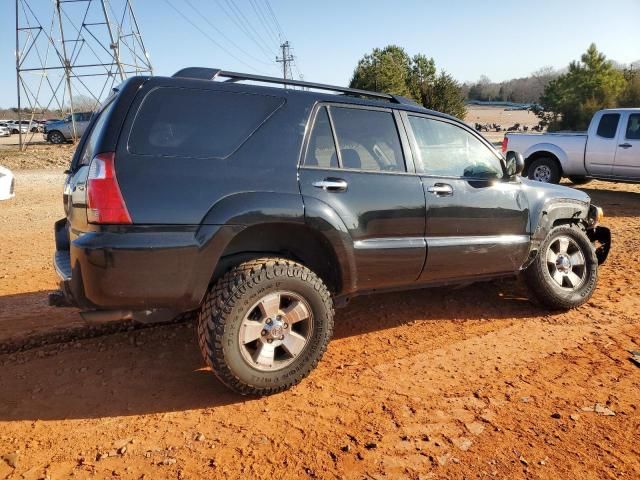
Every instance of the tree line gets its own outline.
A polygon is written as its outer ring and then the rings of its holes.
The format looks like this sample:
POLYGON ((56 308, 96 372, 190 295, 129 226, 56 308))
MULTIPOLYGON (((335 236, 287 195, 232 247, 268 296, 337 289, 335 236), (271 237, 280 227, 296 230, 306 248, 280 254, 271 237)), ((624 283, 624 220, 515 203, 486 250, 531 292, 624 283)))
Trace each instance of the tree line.
POLYGON ((453 115, 463 120, 466 113, 465 103, 472 100, 489 101, 504 101, 529 104, 540 119, 541 124, 552 130, 565 129, 582 130, 586 128, 594 112, 603 108, 622 107, 640 107, 640 70, 632 64, 627 67, 614 63, 596 48, 595 44, 591 44, 580 60, 571 62, 563 72, 549 67, 541 68, 529 76, 496 83, 483 76, 475 83, 461 84, 445 71, 437 72, 435 60, 421 53, 411 56, 401 46, 393 45, 374 49, 358 61, 350 82, 351 87, 405 96, 428 108, 453 115))

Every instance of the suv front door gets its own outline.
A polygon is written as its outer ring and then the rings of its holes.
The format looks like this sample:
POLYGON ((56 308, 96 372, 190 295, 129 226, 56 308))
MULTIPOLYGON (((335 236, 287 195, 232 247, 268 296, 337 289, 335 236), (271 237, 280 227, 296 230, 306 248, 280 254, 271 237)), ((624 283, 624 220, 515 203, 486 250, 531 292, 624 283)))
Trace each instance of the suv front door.
POLYGON ((353 285, 343 287, 364 290, 410 284, 416 281, 422 270, 426 252, 424 236, 425 222, 425 202, 420 177, 406 167, 405 154, 408 148, 404 137, 404 150, 398 128, 399 117, 387 108, 365 108, 341 105, 325 105, 316 109, 302 164, 299 171, 300 186, 305 204, 306 215, 312 215, 313 210, 324 209, 339 218, 349 236, 354 255, 356 277, 353 285))
POLYGON ((490 276, 517 271, 528 255, 530 239, 528 232, 528 204, 519 180, 505 178, 500 157, 494 149, 472 130, 441 118, 403 113, 411 141, 417 170, 421 175, 426 201, 426 228, 427 260, 419 281, 427 283, 472 277, 490 276))

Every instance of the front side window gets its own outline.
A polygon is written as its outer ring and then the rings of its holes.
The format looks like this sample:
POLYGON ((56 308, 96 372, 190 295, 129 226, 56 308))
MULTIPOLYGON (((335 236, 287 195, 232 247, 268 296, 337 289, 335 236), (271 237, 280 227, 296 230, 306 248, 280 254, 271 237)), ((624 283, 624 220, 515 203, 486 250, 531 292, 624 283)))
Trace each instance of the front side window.
POLYGON ((597 135, 603 138, 611 139, 615 137, 620 117, 620 114, 614 113, 616 114, 603 114, 600 120, 597 131, 597 135))
POLYGON ((331 107, 330 111, 340 151, 341 168, 374 171, 405 172, 405 167, 400 140, 392 112, 340 107, 331 107))
POLYGON ((304 165, 308 166, 324 168, 338 168, 338 163, 336 149, 329 119, 326 107, 323 107, 318 110, 311 135, 309 139, 304 165))
POLYGON ((630 114, 627 124, 627 127, 625 137, 626 139, 635 140, 640 140, 640 114, 630 114))
POLYGON ((460 127, 446 122, 409 115, 409 121, 417 143, 419 166, 420 172, 428 175, 439 176, 464 177, 485 179, 492 178, 500 178, 504 175, 499 157, 488 147, 473 135, 460 127))

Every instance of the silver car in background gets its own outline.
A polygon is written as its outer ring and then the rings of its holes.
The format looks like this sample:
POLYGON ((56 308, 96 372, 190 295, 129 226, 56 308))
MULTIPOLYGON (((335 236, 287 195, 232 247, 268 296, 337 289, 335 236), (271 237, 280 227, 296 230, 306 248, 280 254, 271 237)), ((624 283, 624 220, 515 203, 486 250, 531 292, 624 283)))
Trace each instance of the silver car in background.
MULTIPOLYGON (((44 126, 43 133, 45 140, 55 144, 60 144, 73 139, 73 124, 71 115, 69 115, 62 120, 48 123, 44 126)), ((73 116, 75 123, 76 133, 79 139, 83 135, 94 112, 78 112, 73 114, 73 116)))

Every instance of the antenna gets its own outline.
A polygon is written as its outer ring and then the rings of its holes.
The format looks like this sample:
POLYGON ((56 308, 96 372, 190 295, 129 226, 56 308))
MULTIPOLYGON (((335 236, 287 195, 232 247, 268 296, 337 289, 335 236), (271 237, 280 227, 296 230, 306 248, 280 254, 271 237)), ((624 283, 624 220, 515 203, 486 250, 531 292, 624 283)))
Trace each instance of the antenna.
MULTIPOLYGON (((109 94, 114 86, 132 75, 152 74, 153 70, 143 42, 131 0, 15 0, 16 24, 16 66, 18 113, 19 121, 26 112, 31 126, 36 116, 42 116, 54 111, 61 116, 70 112, 74 142, 78 137, 74 112, 93 111, 109 94)), ((21 129, 19 134, 20 149, 24 146, 21 129)), ((36 133, 32 131, 30 139, 36 133)))

